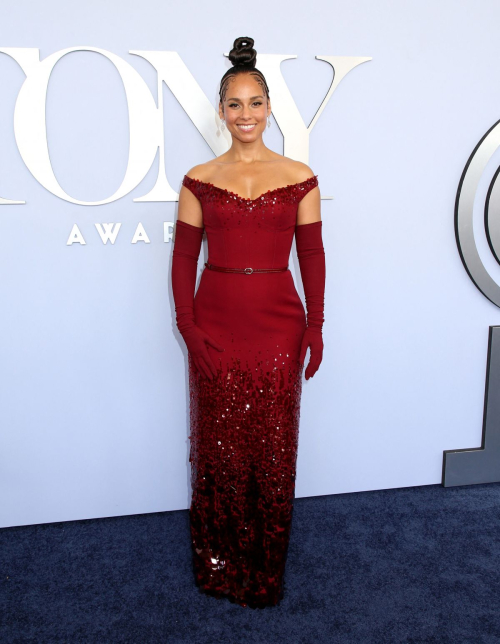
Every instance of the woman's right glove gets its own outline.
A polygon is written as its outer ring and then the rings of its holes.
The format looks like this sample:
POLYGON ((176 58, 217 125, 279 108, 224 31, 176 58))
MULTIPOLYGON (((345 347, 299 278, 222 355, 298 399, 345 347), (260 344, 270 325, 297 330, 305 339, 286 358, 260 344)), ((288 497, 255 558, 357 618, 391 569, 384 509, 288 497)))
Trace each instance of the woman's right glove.
POLYGON ((322 220, 295 226, 296 248, 305 295, 307 314, 307 327, 304 333, 301 344, 299 362, 304 363, 307 348, 310 348, 310 358, 305 373, 306 381, 315 374, 321 364, 323 355, 323 345, 322 328, 324 321, 324 300, 326 273, 325 254, 322 239, 322 220))
POLYGON ((207 344, 220 351, 226 350, 208 334, 195 324, 194 309, 194 296, 198 259, 201 247, 203 234, 203 228, 192 225, 177 219, 172 264, 172 285, 176 316, 176 324, 186 344, 189 353, 197 369, 202 376, 211 379, 216 376, 216 368, 211 359, 207 348, 207 344))

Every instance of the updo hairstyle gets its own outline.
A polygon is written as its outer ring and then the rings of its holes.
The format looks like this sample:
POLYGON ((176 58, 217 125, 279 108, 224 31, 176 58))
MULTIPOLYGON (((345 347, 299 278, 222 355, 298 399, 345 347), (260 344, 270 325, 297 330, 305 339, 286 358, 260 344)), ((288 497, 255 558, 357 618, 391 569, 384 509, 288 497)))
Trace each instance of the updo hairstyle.
POLYGON ((230 80, 240 73, 250 73, 261 86, 268 100, 269 100, 269 90, 264 75, 255 66, 257 56, 257 52, 253 47, 254 43, 254 39, 247 37, 240 37, 235 40, 228 57, 234 67, 227 70, 221 79, 219 95, 221 104, 223 103, 230 80))

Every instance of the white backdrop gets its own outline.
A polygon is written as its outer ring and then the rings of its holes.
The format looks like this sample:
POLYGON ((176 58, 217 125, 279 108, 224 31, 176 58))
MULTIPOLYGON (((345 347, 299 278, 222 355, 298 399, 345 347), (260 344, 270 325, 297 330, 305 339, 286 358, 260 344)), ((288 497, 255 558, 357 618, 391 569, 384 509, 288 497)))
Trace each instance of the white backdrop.
MULTIPOLYGON (((237 36, 252 36, 258 52, 298 55, 281 65, 283 75, 307 126, 332 83, 332 69, 315 55, 370 56, 372 60, 357 67, 342 82, 311 133, 309 165, 318 176, 321 193, 334 199, 321 201, 327 268, 324 361, 316 376, 303 386, 296 497, 440 483, 443 450, 480 446, 488 327, 500 323, 500 310, 480 293, 464 270, 454 238, 453 211, 458 183, 466 161, 479 139, 500 117, 500 41, 497 36, 500 6, 492 1, 345 2, 268 2, 263 8, 147 0, 140 3, 46 0, 42 5, 21 1, 4 8, 0 29, 0 47, 38 47, 41 60, 58 50, 79 45, 103 48, 123 58, 140 73, 157 101, 155 69, 129 50, 176 50, 212 104, 216 105, 218 84, 229 64, 225 56, 237 36)), ((27 170, 17 149, 13 129, 14 104, 26 75, 13 59, 0 54, 0 196, 27 204, 0 206, 0 404, 0 527, 181 509, 189 507, 188 383, 185 346, 176 330, 170 279, 172 243, 163 241, 163 225, 176 220, 177 203, 133 203, 152 188, 158 174, 158 157, 141 185, 120 200, 98 207, 67 203, 44 189, 27 170), (94 224, 122 222, 115 245, 102 244, 94 224), (87 245, 65 245, 75 222, 87 245), (139 222, 143 225, 151 242, 130 243, 139 222)), ((128 157, 128 116, 123 84, 114 66, 100 54, 78 51, 59 60, 50 78, 46 112, 50 158, 60 185, 74 198, 91 201, 109 197, 121 184, 128 157)), ((165 85, 165 172, 177 192, 186 170, 214 155, 165 85)), ((265 138, 270 148, 283 153, 283 138, 274 121, 265 138)), ((500 281, 500 269, 488 256, 486 237, 478 228, 478 244, 493 275, 500 281)), ((294 247, 291 257, 298 291, 303 294, 294 247)))

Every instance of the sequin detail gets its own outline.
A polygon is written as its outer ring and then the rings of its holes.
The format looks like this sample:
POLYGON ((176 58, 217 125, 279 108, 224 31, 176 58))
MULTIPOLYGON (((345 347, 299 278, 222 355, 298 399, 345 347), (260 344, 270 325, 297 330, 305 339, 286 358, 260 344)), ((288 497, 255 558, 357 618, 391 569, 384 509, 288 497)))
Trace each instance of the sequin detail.
MULTIPOLYGON (((195 581, 202 592, 255 608, 276 605, 284 594, 284 573, 292 519, 303 365, 299 364, 301 342, 307 325, 305 311, 290 271, 248 275, 203 269, 193 304, 195 323, 223 348, 223 352, 207 344, 207 350, 217 372, 215 380, 205 380, 189 358, 190 418, 190 449, 192 496, 190 515, 195 581)), ((318 184, 317 174, 302 182, 270 190, 253 200, 244 198, 228 190, 186 176, 183 183, 200 200, 208 247, 208 263, 224 267, 276 268, 288 265, 296 226, 299 201, 318 184)))
POLYGON ((298 204, 308 192, 318 185, 318 174, 303 181, 267 191, 255 199, 248 199, 228 190, 200 180, 191 178, 185 175, 182 183, 199 199, 202 207, 204 228, 208 231, 224 229, 228 231, 237 229, 241 231, 249 232, 255 237, 259 231, 274 231, 293 230, 296 224, 298 204))
POLYGON ((192 495, 190 518, 194 572, 196 583, 202 592, 253 608, 277 605, 284 594, 284 575, 292 519, 297 457, 303 366, 294 358, 273 367, 270 360, 257 361, 254 366, 234 356, 223 369, 221 362, 214 380, 202 378, 188 355, 190 395, 190 452, 192 495))
POLYGON ((318 174, 301 182, 269 190, 254 199, 245 198, 227 189, 216 186, 211 183, 192 178, 185 175, 183 179, 183 185, 192 191, 195 196, 201 201, 215 195, 221 196, 229 198, 231 202, 242 206, 259 207, 265 207, 278 199, 281 201, 285 200, 292 203, 298 203, 310 190, 318 185, 318 174))

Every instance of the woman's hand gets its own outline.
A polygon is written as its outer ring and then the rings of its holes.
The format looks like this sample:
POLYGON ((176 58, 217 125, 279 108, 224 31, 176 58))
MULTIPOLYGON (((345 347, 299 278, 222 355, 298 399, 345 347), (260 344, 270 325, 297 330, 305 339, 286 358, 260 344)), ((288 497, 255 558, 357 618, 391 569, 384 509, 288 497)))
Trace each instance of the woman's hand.
POLYGON ((295 226, 295 232, 297 253, 304 289, 307 313, 306 328, 302 340, 300 354, 300 362, 303 366, 308 346, 310 350, 310 360, 305 373, 306 380, 315 375, 322 361, 323 349, 322 329, 324 321, 324 300, 326 275, 325 254, 322 239, 322 220, 295 226))
POLYGON ((172 272, 172 285, 176 315, 176 324, 186 344, 189 353, 198 372, 205 378, 213 379, 217 373, 216 368, 210 357, 207 346, 208 345, 219 351, 225 351, 224 347, 217 343, 211 336, 196 325, 194 313, 194 295, 198 261, 204 229, 179 219, 176 224, 175 244, 173 249, 172 272))
POLYGON ((215 377, 217 373, 216 368, 211 359, 208 351, 207 344, 219 351, 225 351, 225 348, 214 340, 210 335, 197 326, 193 325, 182 332, 182 335, 188 350, 197 369, 202 376, 211 379, 215 377))
POLYGON ((306 353, 308 346, 310 349, 310 358, 305 373, 305 379, 307 380, 315 375, 322 361, 323 353, 323 339, 321 330, 313 327, 307 327, 304 333, 301 344, 299 359, 300 364, 303 365, 304 363, 306 353))

